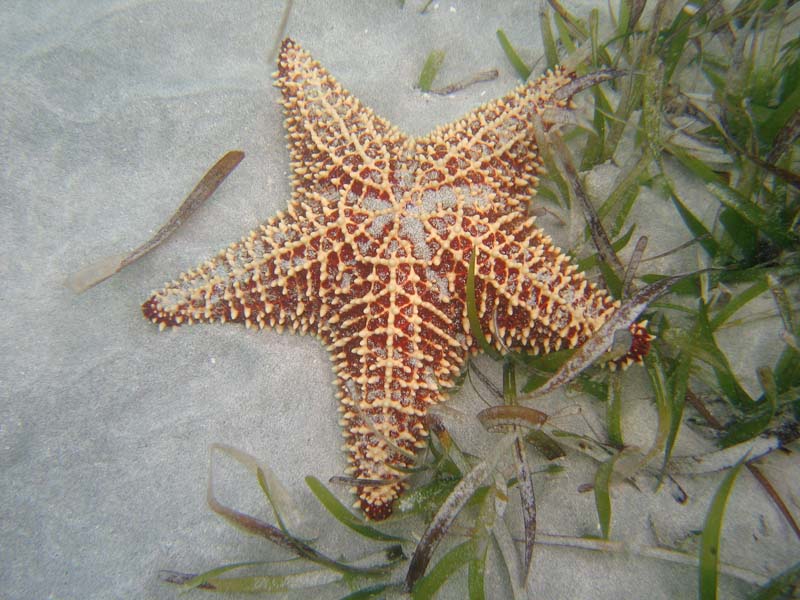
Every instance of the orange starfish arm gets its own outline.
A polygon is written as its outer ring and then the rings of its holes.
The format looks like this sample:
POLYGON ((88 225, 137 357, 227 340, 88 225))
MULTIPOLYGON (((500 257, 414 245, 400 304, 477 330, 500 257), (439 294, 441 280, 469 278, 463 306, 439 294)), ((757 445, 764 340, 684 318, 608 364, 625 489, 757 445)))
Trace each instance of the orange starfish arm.
POLYGON ((395 168, 396 159, 408 138, 349 93, 315 60, 295 42, 287 38, 282 44, 276 83, 282 94, 292 171, 293 198, 313 198, 334 209, 343 199, 348 204, 371 208, 373 204, 390 201, 391 183, 389 175, 395 168))

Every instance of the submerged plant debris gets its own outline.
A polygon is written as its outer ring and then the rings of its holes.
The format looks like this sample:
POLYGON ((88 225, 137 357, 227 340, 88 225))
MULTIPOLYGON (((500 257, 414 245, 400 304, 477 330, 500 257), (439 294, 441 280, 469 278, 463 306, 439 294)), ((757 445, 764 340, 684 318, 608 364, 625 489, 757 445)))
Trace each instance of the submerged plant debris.
POLYGON ((75 293, 80 294, 100 283, 138 260, 161 244, 173 234, 215 191, 244 158, 244 152, 236 150, 228 152, 215 163, 200 180, 165 224, 148 240, 128 253, 104 258, 69 276, 64 284, 75 293))

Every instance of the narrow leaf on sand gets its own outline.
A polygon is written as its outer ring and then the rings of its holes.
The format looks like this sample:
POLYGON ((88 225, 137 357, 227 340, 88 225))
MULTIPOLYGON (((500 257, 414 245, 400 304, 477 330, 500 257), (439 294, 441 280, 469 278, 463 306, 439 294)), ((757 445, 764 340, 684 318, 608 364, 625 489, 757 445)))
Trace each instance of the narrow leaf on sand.
POLYGON ((219 502, 214 495, 213 486, 213 479, 210 472, 207 489, 207 502, 213 511, 244 532, 262 537, 302 558, 341 573, 365 576, 384 574, 392 568, 393 563, 402 557, 402 551, 399 546, 390 548, 383 553, 387 559, 387 563, 363 567, 344 563, 333 559, 321 553, 300 539, 285 533, 280 529, 266 522, 226 506, 219 502))
POLYGON ((505 53, 518 75, 523 81, 527 80, 531 73, 531 68, 527 66, 517 53, 513 47, 502 29, 498 29, 496 34, 501 45, 505 53))
POLYGON ((715 494, 706 517, 701 539, 699 575, 699 600, 716 600, 718 575, 720 540, 726 503, 731 490, 739 472, 748 457, 746 453, 728 473, 717 490, 715 494))
POLYGON ((539 17, 540 29, 544 47, 548 68, 552 68, 559 64, 559 60, 557 48, 551 27, 549 14, 545 7, 545 2, 540 0, 539 5, 539 17))
POLYGON ((429 524, 418 544, 410 563, 405 580, 405 588, 407 592, 413 590, 416 583, 424 574, 436 547, 448 530, 459 513, 487 477, 516 438, 516 434, 507 434, 493 449, 485 459, 464 476, 442 505, 439 511, 429 524))
POLYGON ((600 465, 597 470, 594 483, 594 491, 596 508, 603 538, 607 539, 609 538, 611 522, 611 503, 609 490, 611 478, 616 460, 619 455, 614 455, 600 465))
POLYGON ((216 578, 230 571, 238 569, 269 565, 269 562, 259 561, 249 561, 221 566, 196 575, 171 572, 161 573, 167 582, 179 584, 189 589, 201 587, 210 588, 208 584, 208 580, 216 578))
POLYGON ((523 512, 524 538, 525 543, 522 574, 523 588, 531 578, 531 568, 537 525, 537 509, 532 474, 522 439, 516 438, 514 446, 514 454, 517 466, 517 479, 520 496, 521 506, 523 512))
POLYGON ((609 378, 608 393, 608 399, 606 411, 606 417, 608 437, 610 443, 617 448, 622 448, 624 444, 621 424, 622 404, 622 381, 619 373, 612 373, 609 378))
POLYGON ((783 441, 776 435, 765 435, 740 444, 705 454, 688 456, 674 457, 670 460, 668 472, 672 474, 681 474, 696 475, 717 472, 732 468, 744 452, 749 452, 750 460, 755 460, 783 447, 783 441))
POLYGON ((227 456, 238 462, 255 475, 275 515, 277 521, 282 531, 290 530, 299 535, 310 537, 314 536, 307 529, 304 518, 297 509, 297 505, 288 492, 283 484, 268 465, 260 461, 255 457, 237 448, 219 443, 215 443, 210 445, 211 461, 215 451, 227 456))
POLYGON ((244 157, 244 153, 240 151, 229 151, 211 167, 165 224, 146 242, 129 253, 104 258, 84 268, 68 277, 65 282, 66 286, 76 293, 81 293, 100 283, 134 262, 158 246, 178 229, 214 192, 224 180, 238 165, 244 157))
POLYGON ((759 279, 748 288, 732 297, 730 301, 720 310, 716 313, 709 323, 711 330, 715 331, 746 304, 767 291, 769 288, 766 279, 759 279))
POLYGON ((312 476, 307 476, 305 480, 308 486, 320 502, 334 518, 352 530, 366 538, 378 541, 408 541, 404 538, 387 534, 365 524, 342 504, 319 480, 312 476))
POLYGON ((757 371, 758 378, 764 392, 764 398, 759 404, 759 408, 746 418, 728 427, 720 440, 720 446, 727 447, 750 440, 761 434, 767 427, 776 413, 778 402, 778 394, 773 373, 768 367, 759 367, 757 371))
POLYGON ((670 418, 669 431, 664 450, 664 459, 661 476, 662 481, 667 468, 682 421, 689 376, 691 371, 692 359, 688 356, 679 356, 677 365, 669 377, 668 384, 670 408, 669 412, 670 418))
POLYGON ((413 600, 428 600, 433 598, 444 583, 462 567, 470 562, 474 558, 475 546, 473 540, 468 540, 448 551, 430 571, 429 573, 419 580, 412 593, 413 600))
POLYGON ((195 578, 196 583, 193 587, 210 590, 221 593, 258 593, 267 594, 285 593, 294 590, 304 590, 338 581, 343 578, 343 574, 328 570, 316 569, 318 570, 282 575, 259 575, 232 577, 213 577, 206 573, 199 575, 195 578))
MULTIPOLYGON (((550 436, 539 430, 531 430, 524 438, 525 442, 529 444, 549 461, 557 460, 566 456, 564 449, 550 436)), ((557 468, 562 468, 555 465, 549 465, 548 469, 557 468)))
POLYGON ((378 597, 385 597, 385 592, 393 588, 398 587, 394 584, 390 584, 379 584, 360 589, 340 599, 341 600, 367 600, 378 597))
POLYGON ((713 257, 716 256, 719 250, 719 243, 711 236, 709 231, 705 226, 689 209, 684 203, 674 188, 671 181, 668 178, 665 190, 672 200, 674 205, 685 225, 694 236, 700 240, 699 243, 709 256, 713 257))
POLYGON ((444 60, 445 54, 443 50, 433 50, 428 56, 425 62, 418 81, 417 86, 422 92, 430 92, 432 84, 444 60))
MULTIPOLYGON (((624 235, 612 243, 612 247, 615 252, 619 252, 626 247, 629 242, 636 227, 635 225, 632 225, 624 235)), ((598 252, 576 262, 580 271, 586 271, 596 266, 599 261, 599 257, 598 252)))
POLYGON ((488 544, 484 536, 482 543, 477 544, 475 552, 469 564, 468 583, 469 600, 484 600, 485 596, 484 583, 485 577, 486 559, 488 551, 488 544))
POLYGON ((784 597, 787 591, 800 580, 800 562, 798 562, 770 580, 766 585, 747 600, 777 600, 784 597))

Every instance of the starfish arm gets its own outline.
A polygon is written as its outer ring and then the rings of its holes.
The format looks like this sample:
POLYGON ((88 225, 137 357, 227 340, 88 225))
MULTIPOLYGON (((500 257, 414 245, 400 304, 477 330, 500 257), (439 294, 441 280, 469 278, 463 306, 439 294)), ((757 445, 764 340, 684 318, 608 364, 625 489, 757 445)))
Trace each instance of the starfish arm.
POLYGON ((494 235, 491 247, 479 246, 476 273, 476 285, 480 290, 478 309, 482 322, 498 347, 530 351, 535 354, 543 354, 577 346, 593 334, 619 306, 606 291, 589 282, 551 240, 533 225, 533 219, 514 218, 507 221, 494 235))
POLYGON ((314 195, 334 206, 344 199, 350 204, 386 203, 390 200, 392 184, 390 172, 408 138, 385 120, 363 105, 345 89, 307 52, 288 37, 281 46, 276 84, 282 92, 292 170, 294 197, 314 195))
POLYGON ((447 386, 464 365, 467 349, 447 313, 437 307, 435 288, 426 278, 425 268, 409 257, 403 260, 374 258, 370 269, 347 267, 342 273, 349 285, 337 288, 343 301, 321 328, 320 335, 327 344, 334 363, 350 474, 356 480, 365 480, 371 483, 355 484, 357 503, 369 518, 381 521, 391 514, 394 502, 406 486, 404 470, 414 465, 416 451, 425 445, 426 432, 425 417, 428 408, 444 399, 443 386, 447 386))
POLYGON ((415 141, 422 181, 417 181, 417 187, 429 181, 483 194, 503 212, 514 210, 524 213, 538 183, 538 175, 543 172, 542 162, 533 132, 532 121, 533 114, 545 115, 547 111, 565 110, 571 106, 571 98, 556 100, 552 93, 572 81, 576 75, 560 66, 556 69, 498 99, 481 106, 454 123, 438 128, 428 135, 415 141))
POLYGON ((354 480, 353 492, 357 498, 356 503, 371 520, 382 520, 391 515, 395 501, 406 487, 407 471, 415 465, 417 451, 427 445, 426 414, 428 407, 445 399, 434 378, 422 368, 391 367, 395 374, 386 379, 378 372, 386 369, 380 360, 355 365, 353 360, 341 359, 335 363, 342 427, 349 466, 347 472, 354 480), (367 480, 360 485, 357 480, 367 480), (385 387, 391 388, 386 395, 385 387), (365 378, 364 373, 373 373, 365 378))
POLYGON ((283 328, 287 326, 302 332, 317 333, 320 316, 325 311, 319 293, 321 278, 331 269, 325 249, 334 244, 337 232, 326 223, 326 214, 318 203, 292 201, 285 213, 280 213, 238 242, 231 245, 212 258, 152 295, 142 306, 144 316, 162 328, 200 322, 239 322, 248 326, 283 328))
MULTIPOLYGON (((479 244, 476 271, 476 295, 479 300, 477 306, 484 332, 499 350, 508 349, 544 354, 581 345, 603 325, 621 305, 605 290, 588 281, 585 276, 557 246, 534 225, 534 219, 511 215, 503 220, 491 239, 491 246, 479 244)), ((640 362, 649 349, 650 336, 642 324, 634 323, 630 328, 633 338, 628 354, 612 363, 614 367, 625 367, 634 362, 640 362)))

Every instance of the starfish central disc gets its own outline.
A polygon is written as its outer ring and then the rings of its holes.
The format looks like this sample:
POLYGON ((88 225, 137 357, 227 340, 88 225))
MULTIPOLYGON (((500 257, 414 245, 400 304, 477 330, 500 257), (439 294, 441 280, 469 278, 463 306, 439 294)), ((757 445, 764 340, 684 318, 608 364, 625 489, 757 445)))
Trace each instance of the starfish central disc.
MULTIPOLYGON (((413 140, 362 105, 296 43, 287 38, 282 45, 276 82, 282 93, 292 170, 292 198, 287 208, 241 240, 156 293, 143 306, 144 316, 163 327, 203 322, 238 322, 250 327, 284 329, 313 334, 325 343, 333 361, 350 474, 359 505, 371 520, 386 519, 405 484, 404 475, 427 438, 425 416, 429 407, 445 399, 445 392, 477 346, 467 318, 466 277, 473 251, 476 255, 476 301, 483 332, 497 350, 514 349, 538 354, 581 345, 612 315, 619 305, 583 277, 526 213, 542 166, 530 124, 533 113, 569 109, 570 99, 557 100, 553 93, 575 78, 561 68, 471 112, 462 119, 413 140)), ((621 364, 641 359, 650 341, 646 331, 633 326, 634 345, 621 364)))

